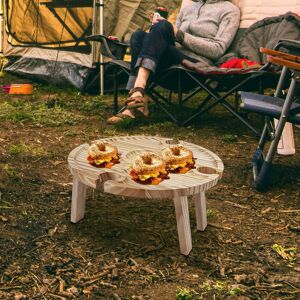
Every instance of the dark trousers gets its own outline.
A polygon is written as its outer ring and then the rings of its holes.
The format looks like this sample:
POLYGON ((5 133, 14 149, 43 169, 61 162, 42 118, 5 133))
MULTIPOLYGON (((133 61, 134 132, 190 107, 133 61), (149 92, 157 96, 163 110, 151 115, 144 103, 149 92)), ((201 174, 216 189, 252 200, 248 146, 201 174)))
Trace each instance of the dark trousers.
POLYGON ((137 68, 141 66, 145 67, 153 72, 157 69, 161 69, 169 67, 172 65, 179 64, 185 59, 195 62, 198 61, 185 55, 175 48, 175 38, 172 24, 167 21, 161 21, 152 26, 149 33, 139 30, 133 33, 130 40, 131 50, 131 75, 136 76, 137 74, 137 68), (141 62, 144 58, 144 63, 141 62))

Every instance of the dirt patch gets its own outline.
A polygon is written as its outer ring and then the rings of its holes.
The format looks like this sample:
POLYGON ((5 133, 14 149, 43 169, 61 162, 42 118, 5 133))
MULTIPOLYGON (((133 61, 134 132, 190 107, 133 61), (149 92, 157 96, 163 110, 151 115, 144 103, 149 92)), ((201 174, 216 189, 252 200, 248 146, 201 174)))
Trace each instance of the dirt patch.
MULTIPOLYGON (((300 299, 299 232, 299 189, 300 183, 299 128, 295 128, 297 155, 292 157, 276 157, 271 186, 264 192, 259 193, 251 188, 252 173, 250 162, 258 141, 244 126, 221 109, 216 109, 188 127, 179 127, 166 120, 163 114, 159 120, 153 117, 148 122, 122 127, 106 127, 105 120, 111 112, 112 96, 101 97, 81 96, 75 91, 58 91, 55 98, 51 89, 37 85, 33 97, 15 97, 1 94, 0 107, 0 192, 0 299, 230 299, 300 299), (208 217, 209 225, 204 232, 197 231, 193 205, 190 201, 193 250, 187 258, 179 254, 179 249, 173 203, 168 200, 146 200, 117 197, 88 189, 85 219, 76 224, 70 224, 71 183, 72 179, 67 164, 67 156, 73 148, 83 143, 102 137, 141 133, 181 139, 198 144, 213 151, 223 160, 225 167, 224 176, 217 186, 207 192, 208 217)), ((260 117, 252 116, 256 124, 261 124, 260 117)), ((152 116, 161 114, 152 106, 152 116)))

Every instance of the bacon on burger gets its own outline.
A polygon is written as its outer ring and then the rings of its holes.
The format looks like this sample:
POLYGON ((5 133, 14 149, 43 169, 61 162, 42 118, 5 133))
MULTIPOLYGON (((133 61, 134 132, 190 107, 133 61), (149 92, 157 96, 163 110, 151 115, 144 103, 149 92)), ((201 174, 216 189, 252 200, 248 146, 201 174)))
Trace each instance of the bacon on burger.
POLYGON ((139 183, 157 185, 163 181, 164 179, 168 179, 168 173, 166 169, 166 164, 162 158, 155 154, 151 152, 147 152, 137 155, 132 162, 132 166, 130 171, 130 175, 133 180, 139 183))
POLYGON ((170 173, 177 173, 184 174, 195 167, 195 158, 193 158, 193 152, 188 149, 180 145, 174 145, 166 148, 162 150, 162 156, 166 163, 168 169, 170 173))
POLYGON ((113 145, 107 142, 101 141, 93 143, 90 147, 89 146, 87 161, 92 165, 96 167, 105 168, 111 168, 114 164, 119 163, 119 156, 117 148, 113 145))

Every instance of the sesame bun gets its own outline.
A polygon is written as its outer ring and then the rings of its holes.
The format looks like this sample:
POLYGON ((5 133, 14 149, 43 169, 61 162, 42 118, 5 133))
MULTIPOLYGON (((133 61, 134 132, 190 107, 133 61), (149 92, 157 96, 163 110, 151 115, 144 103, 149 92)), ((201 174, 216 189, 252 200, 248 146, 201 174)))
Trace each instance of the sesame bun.
POLYGON ((165 161, 167 165, 179 165, 187 162, 193 159, 193 152, 188 149, 180 145, 175 145, 166 148, 162 150, 162 156, 165 161))
POLYGON ((162 158, 155 154, 150 152, 146 152, 138 155, 133 159, 132 164, 132 170, 137 174, 142 175, 154 173, 159 172, 165 172, 166 168, 166 164, 162 158))
POLYGON ((113 157, 116 157, 118 153, 118 151, 116 147, 107 142, 104 142, 100 141, 102 142, 97 142, 92 144, 89 148, 88 153, 91 158, 94 159, 102 160, 113 157))

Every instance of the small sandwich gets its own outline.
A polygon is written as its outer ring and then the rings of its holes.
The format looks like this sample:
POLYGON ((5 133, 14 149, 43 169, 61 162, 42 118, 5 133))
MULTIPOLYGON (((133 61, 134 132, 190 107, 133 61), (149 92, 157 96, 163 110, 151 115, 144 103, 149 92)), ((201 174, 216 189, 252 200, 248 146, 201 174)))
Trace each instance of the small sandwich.
POLYGON ((164 179, 168 179, 168 173, 166 169, 166 164, 162 158, 155 154, 150 152, 145 152, 145 153, 138 155, 134 158, 132 162, 132 166, 130 171, 130 175, 133 180, 139 183, 157 185, 163 181, 164 179))
POLYGON ((177 173, 184 174, 195 167, 195 158, 193 158, 193 152, 188 149, 180 145, 173 145, 162 150, 162 156, 166 163, 168 171, 172 173, 177 173))
POLYGON ((95 143, 94 143, 89 147, 87 161, 92 165, 96 167, 103 168, 111 168, 114 164, 119 163, 119 156, 118 151, 116 147, 107 142, 100 141, 95 143))

